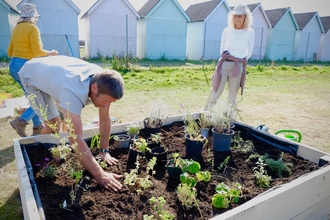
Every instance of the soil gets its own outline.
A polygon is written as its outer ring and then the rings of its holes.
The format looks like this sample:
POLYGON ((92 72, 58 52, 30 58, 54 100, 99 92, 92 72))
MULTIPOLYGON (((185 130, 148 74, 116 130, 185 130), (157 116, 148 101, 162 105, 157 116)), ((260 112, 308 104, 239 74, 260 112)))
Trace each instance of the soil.
MULTIPOLYGON (((45 157, 51 158, 50 152, 40 145, 27 150, 34 170, 34 175, 46 217, 53 220, 72 219, 136 219, 141 220, 145 214, 156 215, 149 201, 151 197, 163 196, 167 202, 164 208, 177 219, 209 219, 238 206, 265 192, 269 188, 261 188, 256 185, 253 169, 256 165, 256 160, 246 161, 251 153, 245 153, 232 150, 226 153, 217 153, 212 151, 212 137, 209 136, 207 145, 203 149, 202 158, 193 158, 201 164, 202 170, 211 172, 211 180, 207 182, 198 182, 196 188, 200 211, 195 207, 186 210, 177 198, 176 189, 180 181, 170 180, 164 166, 155 166, 156 174, 150 177, 153 186, 139 194, 131 186, 124 186, 121 191, 116 193, 101 188, 93 178, 89 180, 85 178, 77 192, 75 201, 71 211, 59 208, 65 199, 70 204, 70 192, 74 182, 62 167, 58 167, 59 172, 54 179, 46 178, 41 175, 40 170, 35 164, 43 164, 45 157), (228 209, 219 209, 212 207, 211 199, 215 192, 215 186, 222 182, 231 185, 236 182, 242 184, 242 196, 237 203, 231 203, 228 209), (228 165, 224 172, 216 169, 227 156, 231 156, 228 165)), ((284 162, 293 164, 291 176, 286 173, 280 178, 268 169, 268 175, 272 176, 271 187, 278 186, 289 182, 305 174, 318 169, 318 165, 301 158, 297 158, 285 152, 283 156, 284 162)), ((168 159, 170 159, 173 153, 179 153, 181 158, 185 158, 185 144, 183 124, 179 121, 170 125, 162 127, 161 132, 163 137, 162 144, 168 148, 168 159)), ((110 140, 110 154, 120 160, 119 164, 105 168, 107 171, 122 174, 136 167, 127 163, 128 155, 128 149, 116 149, 110 140)), ((268 158, 279 159, 282 151, 258 140, 241 133, 241 137, 245 140, 251 140, 255 148, 254 152, 263 155, 268 154, 268 158)), ((140 163, 139 175, 146 176, 146 161, 141 158, 140 163)), ((69 160, 63 163, 71 162, 76 165, 76 156, 72 154, 69 160)), ((139 136, 144 138, 144 131, 141 130, 139 136)), ((86 170, 83 176, 90 176, 86 170)), ((96 155, 96 151, 92 148, 92 152, 96 155)))

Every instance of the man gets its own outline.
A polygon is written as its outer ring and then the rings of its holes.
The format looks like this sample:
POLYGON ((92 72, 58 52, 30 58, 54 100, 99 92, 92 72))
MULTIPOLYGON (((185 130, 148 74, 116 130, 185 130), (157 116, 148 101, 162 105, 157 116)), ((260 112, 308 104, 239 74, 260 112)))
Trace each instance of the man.
POLYGON ((94 64, 89 63, 77 58, 65 56, 53 56, 49 57, 35 58, 25 63, 19 73, 23 85, 26 91, 27 96, 32 95, 29 99, 30 104, 38 115, 43 117, 45 126, 40 134, 48 134, 54 132, 49 123, 59 130, 60 129, 61 121, 55 102, 57 102, 65 118, 71 118, 76 138, 69 137, 70 144, 77 144, 76 148, 81 158, 82 165, 91 173, 101 186, 107 189, 116 191, 121 189, 122 185, 117 179, 123 177, 120 175, 106 172, 102 169, 93 156, 82 136, 82 123, 80 115, 83 107, 91 102, 99 109, 100 151, 97 156, 110 165, 116 164, 118 161, 109 154, 108 147, 108 143, 111 128, 110 109, 110 104, 122 98, 124 91, 124 85, 122 77, 118 72, 111 70, 106 70, 94 64))

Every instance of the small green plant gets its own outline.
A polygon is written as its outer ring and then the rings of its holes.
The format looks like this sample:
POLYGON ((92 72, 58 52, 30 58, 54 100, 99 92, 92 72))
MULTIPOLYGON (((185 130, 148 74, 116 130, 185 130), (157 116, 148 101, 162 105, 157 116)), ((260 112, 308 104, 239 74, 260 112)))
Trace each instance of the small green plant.
POLYGON ((272 158, 267 158, 265 159, 265 163, 270 170, 276 173, 278 177, 282 178, 284 174, 286 174, 291 177, 292 173, 291 169, 293 165, 292 163, 287 163, 283 161, 284 152, 281 152, 281 155, 279 159, 278 160, 270 159, 272 158))
POLYGON ((241 184, 235 182, 232 188, 227 185, 223 182, 220 182, 216 187, 216 193, 212 198, 212 205, 216 208, 228 208, 230 203, 236 203, 238 202, 242 192, 241 189, 242 188, 241 184))
POLYGON ((137 138, 139 139, 135 139, 133 143, 133 147, 136 147, 134 148, 144 153, 151 150, 150 149, 148 146, 148 144, 145 138, 137 138))
POLYGON ((148 175, 144 177, 139 177, 138 175, 138 171, 140 167, 140 164, 138 160, 137 160, 135 164, 136 164, 136 168, 135 169, 131 169, 130 173, 125 172, 125 175, 124 184, 133 187, 133 189, 135 189, 138 194, 142 193, 143 191, 152 186, 152 182, 149 178, 149 175, 148 175))
POLYGON ((217 169, 219 170, 217 171, 222 171, 224 173, 228 165, 230 158, 230 156, 227 156, 224 160, 219 166, 217 169))
POLYGON ((259 157, 257 162, 256 163, 257 165, 258 166, 253 169, 254 171, 254 175, 256 179, 256 183, 259 187, 268 188, 270 187, 270 183, 271 177, 267 175, 267 170, 266 172, 265 167, 266 165, 261 157, 259 157))
MULTIPOLYGON (((165 210, 164 209, 164 205, 166 204, 166 200, 162 196, 160 197, 151 197, 149 200, 149 204, 152 205, 153 209, 154 210, 157 217, 162 220, 170 220, 174 219, 174 215, 169 213, 169 211, 165 210)), ((155 219, 154 215, 148 216, 150 215, 144 215, 143 218, 145 220, 151 220, 155 219)))
POLYGON ((244 153, 250 153, 254 151, 255 150, 253 142, 250 140, 248 140, 244 141, 243 138, 240 137, 240 131, 236 131, 233 137, 233 150, 235 150, 244 153))
POLYGON ((147 165, 146 169, 147 173, 151 171, 151 175, 153 175, 157 172, 154 170, 155 164, 156 166, 157 159, 156 157, 152 157, 147 164, 147 165))
POLYGON ((96 158, 96 160, 98 163, 103 169, 107 167, 108 166, 107 163, 100 158, 96 158))
POLYGON ((140 127, 138 123, 136 122, 134 123, 133 123, 127 126, 127 133, 130 134, 135 135, 139 134, 140 130, 140 127))
POLYGON ((189 109, 186 109, 183 104, 180 104, 182 110, 186 112, 184 117, 183 118, 185 126, 185 133, 188 135, 190 139, 201 139, 200 131, 200 127, 198 125, 196 116, 190 113, 189 109))
POLYGON ((181 183, 177 188, 177 190, 176 190, 178 198, 181 203, 185 208, 189 209, 193 207, 198 206, 199 202, 196 197, 197 195, 196 188, 193 188, 188 185, 189 184, 181 183))
POLYGON ((91 179, 87 176, 84 176, 86 177, 80 179, 79 181, 72 185, 70 193, 71 205, 73 205, 75 201, 78 190, 80 188, 84 190, 88 190, 89 186, 87 183, 84 188, 83 186, 82 188, 82 183, 84 180, 84 179, 88 180, 91 179))
POLYGON ((163 138, 162 137, 162 133, 158 133, 154 134, 151 134, 151 138, 152 142, 157 143, 155 144, 160 144, 163 138))
POLYGON ((100 147, 100 138, 99 134, 95 134, 92 138, 91 140, 91 144, 90 149, 92 150, 95 146, 98 150, 100 147))

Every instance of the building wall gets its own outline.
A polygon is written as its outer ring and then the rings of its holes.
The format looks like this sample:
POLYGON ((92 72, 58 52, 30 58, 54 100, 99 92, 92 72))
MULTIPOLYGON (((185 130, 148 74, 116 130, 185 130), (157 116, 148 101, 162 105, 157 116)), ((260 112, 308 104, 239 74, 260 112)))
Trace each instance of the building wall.
MULTIPOLYGON (((146 22, 146 38, 144 44, 146 45, 139 45, 146 48, 145 58, 150 59, 167 59, 171 60, 175 59, 182 60, 186 59, 186 42, 187 24, 187 20, 180 10, 173 1, 165 1, 154 11, 150 12, 146 18, 141 20, 141 22, 146 22)), ((138 30, 139 34, 142 30, 138 30)))
POLYGON ((39 27, 44 49, 49 50, 55 49, 59 51, 59 54, 71 56, 80 57, 79 44, 78 19, 78 14, 75 10, 67 1, 63 0, 52 1, 36 0, 32 0, 28 2, 36 5, 38 12, 41 16, 36 25, 39 27), (65 35, 69 38, 67 40, 65 35))
POLYGON ((268 25, 262 12, 261 8, 259 6, 258 10, 254 11, 253 16, 253 23, 252 28, 254 29, 255 35, 255 40, 254 47, 252 55, 250 59, 253 60, 263 60, 265 57, 267 41, 268 25))
POLYGON ((136 56, 136 45, 137 29, 136 24, 137 18, 128 6, 121 0, 110 1, 106 0, 88 15, 82 18, 88 25, 89 29, 85 36, 86 36, 86 57, 109 56, 109 57, 116 56, 121 56, 130 55, 134 57, 136 56))
POLYGON ((266 59, 273 60, 289 60, 289 61, 293 59, 294 45, 296 30, 293 20, 289 13, 286 13, 276 26, 271 29, 268 30, 267 36, 266 59))
POLYGON ((224 29, 224 28, 228 26, 228 9, 225 4, 221 4, 220 7, 216 8, 212 13, 207 19, 205 23, 205 43, 203 51, 204 56, 206 60, 218 60, 220 57, 220 52, 221 36, 224 29))
POLYGON ((18 21, 19 16, 18 14, 12 11, 8 10, 8 8, 2 6, 2 4, 0 4, 0 40, 0 57, 8 57, 7 50, 8 50, 8 46, 10 42, 11 34, 13 29, 16 25, 17 19, 18 21))
POLYGON ((313 61, 314 58, 314 54, 317 55, 318 50, 320 42, 321 34, 321 28, 318 21, 316 17, 314 17, 307 25, 302 31, 296 31, 300 33, 298 34, 297 34, 294 52, 294 58, 295 60, 308 61, 313 61))
POLYGON ((203 55, 203 50, 205 30, 205 25, 203 21, 199 21, 201 22, 196 22, 188 23, 187 26, 187 44, 186 48, 187 52, 186 51, 186 56, 188 60, 200 60, 203 55))
POLYGON ((327 33, 322 33, 321 35, 319 49, 318 51, 317 60, 322 61, 330 61, 330 31, 325 32, 327 33))

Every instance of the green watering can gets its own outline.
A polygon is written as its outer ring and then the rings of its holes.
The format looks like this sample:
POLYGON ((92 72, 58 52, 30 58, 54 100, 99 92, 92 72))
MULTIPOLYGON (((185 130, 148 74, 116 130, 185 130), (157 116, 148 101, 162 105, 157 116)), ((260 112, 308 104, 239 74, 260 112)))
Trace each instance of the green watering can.
POLYGON ((275 132, 276 133, 274 134, 279 136, 290 140, 293 141, 300 143, 300 142, 302 138, 302 136, 300 132, 295 130, 279 130, 275 132))

